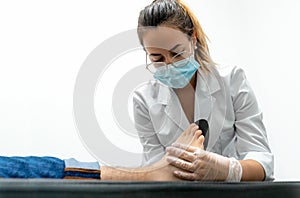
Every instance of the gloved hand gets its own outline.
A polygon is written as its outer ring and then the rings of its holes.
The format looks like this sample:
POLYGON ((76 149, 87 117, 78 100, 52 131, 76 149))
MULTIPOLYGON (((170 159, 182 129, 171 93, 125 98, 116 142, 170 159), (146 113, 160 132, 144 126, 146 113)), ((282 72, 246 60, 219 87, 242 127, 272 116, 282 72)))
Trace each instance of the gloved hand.
POLYGON ((180 179, 189 180, 201 180, 210 181, 214 180, 223 181, 240 182, 242 174, 242 169, 241 165, 238 160, 234 158, 230 158, 222 156, 218 154, 203 150, 199 148, 177 143, 173 143, 171 147, 167 147, 166 151, 168 152, 167 160, 170 164, 182 170, 174 170, 174 175, 180 179))

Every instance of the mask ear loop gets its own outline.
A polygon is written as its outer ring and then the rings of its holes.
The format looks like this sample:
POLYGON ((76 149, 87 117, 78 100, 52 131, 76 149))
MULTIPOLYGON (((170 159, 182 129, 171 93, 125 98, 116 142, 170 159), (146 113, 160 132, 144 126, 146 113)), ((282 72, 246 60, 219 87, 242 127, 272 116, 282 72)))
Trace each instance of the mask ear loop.
POLYGON ((192 46, 194 43, 195 48, 194 46, 194 50, 197 50, 198 49, 197 42, 197 32, 194 30, 192 35, 191 36, 192 46))
POLYGON ((191 37, 190 48, 190 52, 193 57, 195 54, 195 50, 197 49, 197 45, 196 44, 194 48, 193 45, 194 42, 193 39, 191 37))
MULTIPOLYGON (((191 40, 191 47, 192 55, 195 59, 195 52, 198 48, 197 43, 197 39, 193 40, 192 38, 191 40), (193 44, 194 40, 196 42, 194 46, 194 50, 192 50, 193 48, 193 44)), ((199 69, 201 68, 201 64, 199 62, 200 65, 196 72, 197 73, 201 75, 199 69)))

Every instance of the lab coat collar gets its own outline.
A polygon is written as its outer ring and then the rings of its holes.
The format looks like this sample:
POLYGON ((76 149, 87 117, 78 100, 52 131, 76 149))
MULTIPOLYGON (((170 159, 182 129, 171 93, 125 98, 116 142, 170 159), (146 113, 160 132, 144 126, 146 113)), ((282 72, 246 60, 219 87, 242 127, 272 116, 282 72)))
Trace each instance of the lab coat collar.
POLYGON ((197 83, 195 95, 194 119, 194 121, 196 121, 200 119, 204 119, 209 120, 210 118, 211 112, 216 99, 213 94, 217 92, 220 90, 220 86, 216 76, 215 72, 212 68, 209 72, 205 73, 203 71, 199 70, 197 74, 197 83))
POLYGON ((195 100, 194 117, 194 121, 201 120, 199 119, 204 119, 208 121, 209 125, 209 139, 208 144, 206 150, 211 150, 211 148, 215 145, 218 135, 219 137, 220 130, 214 130, 217 124, 215 120, 217 115, 212 115, 213 110, 216 105, 216 97, 215 97, 219 92, 221 89, 220 83, 218 80, 218 72, 213 67, 209 67, 211 68, 209 72, 209 73, 198 72, 197 80, 196 95, 195 100))

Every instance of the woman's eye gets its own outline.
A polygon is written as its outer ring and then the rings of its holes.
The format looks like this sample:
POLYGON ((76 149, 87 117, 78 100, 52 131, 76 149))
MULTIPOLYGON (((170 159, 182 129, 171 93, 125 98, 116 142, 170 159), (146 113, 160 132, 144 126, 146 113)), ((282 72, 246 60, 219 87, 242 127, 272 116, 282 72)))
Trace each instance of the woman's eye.
POLYGON ((170 52, 170 54, 172 57, 177 56, 178 56, 182 53, 173 52, 170 52))
POLYGON ((170 52, 170 55, 173 57, 177 57, 175 58, 179 57, 182 57, 184 55, 185 51, 184 49, 183 51, 175 52, 170 52))
POLYGON ((151 58, 151 61, 154 62, 163 62, 163 57, 154 57, 156 58, 151 58))
POLYGON ((154 62, 164 62, 164 58, 159 58, 161 59, 158 59, 154 62))

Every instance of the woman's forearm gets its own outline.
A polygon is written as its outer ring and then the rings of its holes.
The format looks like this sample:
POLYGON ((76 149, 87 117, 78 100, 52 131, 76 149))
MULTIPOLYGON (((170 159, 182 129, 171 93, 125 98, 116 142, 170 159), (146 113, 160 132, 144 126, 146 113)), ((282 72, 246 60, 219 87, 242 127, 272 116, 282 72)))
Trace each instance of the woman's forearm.
POLYGON ((260 163, 254 160, 239 160, 240 163, 242 167, 242 176, 241 180, 244 181, 263 181, 265 178, 265 173, 264 169, 260 163))

